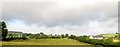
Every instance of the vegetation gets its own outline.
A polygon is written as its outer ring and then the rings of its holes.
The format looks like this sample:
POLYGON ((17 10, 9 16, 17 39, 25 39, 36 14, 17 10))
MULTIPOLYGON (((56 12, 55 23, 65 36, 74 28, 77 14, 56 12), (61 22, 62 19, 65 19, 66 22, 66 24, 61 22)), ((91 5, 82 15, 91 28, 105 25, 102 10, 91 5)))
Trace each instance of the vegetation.
POLYGON ((94 39, 89 39, 89 37, 87 36, 80 36, 74 37, 72 36, 68 38, 76 40, 78 40, 78 41, 87 43, 95 45, 99 45, 107 47, 111 47, 120 46, 120 43, 114 43, 112 38, 104 39, 100 40, 94 39))
POLYGON ((7 27, 5 22, 1 21, 3 22, 0 21, 0 36, 2 34, 1 38, 2 40, 6 39, 8 31, 7 27))
POLYGON ((67 39, 33 39, 31 40, 15 40, 7 42, 4 42, 1 44, 6 45, 89 45, 89 44, 81 42, 75 40, 67 39))
POLYGON ((103 36, 107 38, 113 38, 119 35, 118 34, 118 33, 114 34, 100 34, 103 36))
POLYGON ((70 36, 67 34, 63 34, 59 35, 55 34, 56 35, 49 34, 51 35, 45 35, 45 34, 41 32, 42 33, 32 34, 28 33, 27 35, 27 33, 23 34, 27 37, 25 38, 32 39, 57 39, 68 38, 70 36))

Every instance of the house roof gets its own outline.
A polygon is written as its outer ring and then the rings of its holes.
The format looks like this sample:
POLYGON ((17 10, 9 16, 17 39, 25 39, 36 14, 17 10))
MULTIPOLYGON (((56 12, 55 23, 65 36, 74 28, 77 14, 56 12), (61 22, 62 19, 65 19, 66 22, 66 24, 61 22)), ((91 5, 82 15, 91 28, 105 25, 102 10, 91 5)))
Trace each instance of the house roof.
POLYGON ((93 36, 91 37, 98 38, 103 38, 103 36, 99 35, 95 36, 93 36))

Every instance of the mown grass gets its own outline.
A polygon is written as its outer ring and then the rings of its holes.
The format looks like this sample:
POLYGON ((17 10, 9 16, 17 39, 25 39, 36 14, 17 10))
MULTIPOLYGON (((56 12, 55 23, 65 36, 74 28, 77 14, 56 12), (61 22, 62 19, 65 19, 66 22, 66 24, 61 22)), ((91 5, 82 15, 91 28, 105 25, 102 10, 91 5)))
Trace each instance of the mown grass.
POLYGON ((20 40, 22 41, 19 40, 6 42, 2 42, 2 45, 91 45, 86 43, 85 43, 74 40, 68 39, 37 39, 33 40, 20 40))

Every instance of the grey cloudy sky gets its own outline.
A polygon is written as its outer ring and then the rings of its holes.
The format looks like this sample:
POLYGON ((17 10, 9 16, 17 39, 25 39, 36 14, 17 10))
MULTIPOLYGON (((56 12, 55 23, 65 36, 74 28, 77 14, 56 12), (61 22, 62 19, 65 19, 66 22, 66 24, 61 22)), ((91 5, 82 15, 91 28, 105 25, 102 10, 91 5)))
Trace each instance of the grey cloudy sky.
POLYGON ((109 33, 113 33, 118 32, 118 1, 120 0, 43 0, 25 1, 21 0, 23 1, 4 2, 4 0, 1 4, 0 10, 3 10, 0 13, 2 13, 2 20, 6 21, 8 26, 8 29, 11 30, 16 30, 29 33, 35 33, 44 32, 46 34, 66 34, 64 33, 79 35, 89 35, 94 34, 109 33))

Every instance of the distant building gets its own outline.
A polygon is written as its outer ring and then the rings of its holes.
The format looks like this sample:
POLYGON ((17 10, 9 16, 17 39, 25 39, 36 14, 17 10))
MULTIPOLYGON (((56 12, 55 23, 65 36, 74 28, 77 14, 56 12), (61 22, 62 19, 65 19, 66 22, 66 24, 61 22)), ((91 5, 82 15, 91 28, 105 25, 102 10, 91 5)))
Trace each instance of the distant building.
POLYGON ((104 39, 104 37, 100 35, 96 35, 98 36, 91 36, 88 38, 93 39, 104 39))
POLYGON ((15 38, 16 36, 16 38, 23 37, 23 33, 19 31, 8 31, 8 33, 7 38, 11 37, 15 38))

